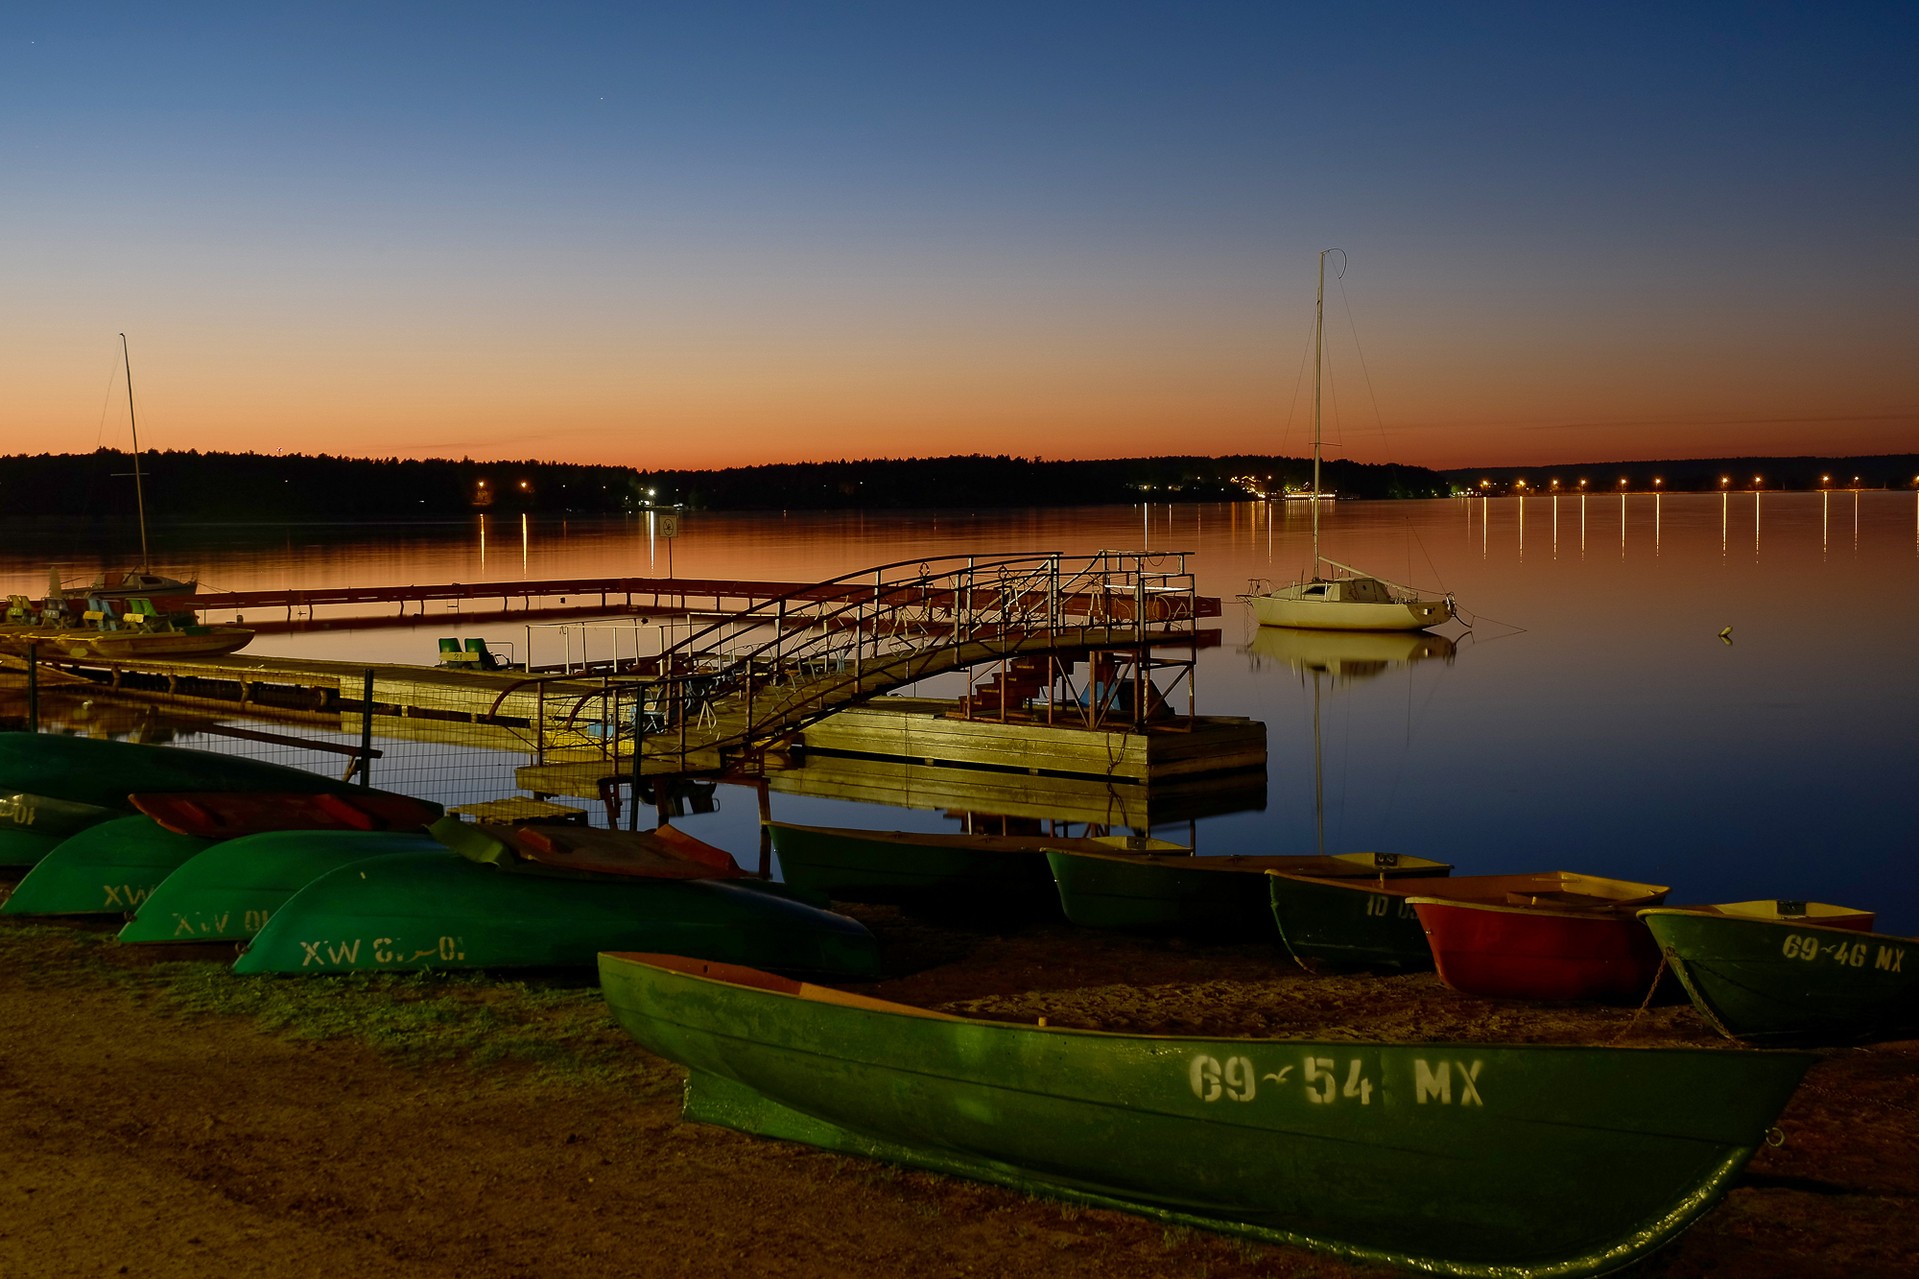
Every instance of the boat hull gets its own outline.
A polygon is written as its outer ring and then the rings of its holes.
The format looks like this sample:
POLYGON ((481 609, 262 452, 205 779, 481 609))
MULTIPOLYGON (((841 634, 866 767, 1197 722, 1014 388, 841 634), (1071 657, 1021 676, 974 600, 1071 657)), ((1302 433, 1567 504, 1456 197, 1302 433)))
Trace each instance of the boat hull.
POLYGON ((15 791, 131 812, 129 796, 137 792, 225 791, 354 792, 360 788, 290 767, 196 749, 51 734, 0 732, 0 791, 15 791))
POLYGON ((1434 955, 1426 930, 1409 898, 1419 896, 1459 900, 1506 901, 1509 895, 1533 903, 1557 899, 1595 906, 1650 906, 1663 900, 1665 887, 1562 871, 1451 877, 1440 879, 1396 879, 1361 883, 1271 872, 1268 883, 1272 915, 1287 952, 1308 971, 1416 971, 1434 967, 1434 955))
POLYGON ((924 913, 1038 917, 1058 916, 1058 899, 1043 851, 1049 843, 1041 838, 888 832, 769 823, 772 844, 784 881, 796 891, 827 900, 892 904, 924 913))
POLYGON ((1305 583, 1249 598, 1257 622, 1260 626, 1315 630, 1367 632, 1411 632, 1441 625, 1452 618, 1452 607, 1444 599, 1356 601, 1325 598, 1305 593, 1321 583, 1305 583))
POLYGON ((988 1022, 931 1014, 667 956, 611 954, 600 957, 601 985, 618 1021, 641 1045, 688 1068, 685 1118, 1275 1242, 1316 1247, 1363 1260, 1459 1275, 1603 1273, 1659 1247, 1712 1205, 1758 1144, 1812 1058, 1794 1054, 1485 1045, 1401 1045, 1131 1036, 988 1022))
POLYGON ((1792 920, 1734 918, 1674 908, 1646 910, 1640 916, 1702 1016, 1724 1034, 1737 1039, 1847 1042, 1892 1037, 1919 1030, 1919 940, 1792 920))
POLYGON ((154 887, 117 937, 123 943, 242 941, 252 938, 292 895, 325 873, 372 857, 434 851, 440 846, 425 834, 345 831, 282 831, 243 836, 218 842, 193 855, 154 887))
POLYGON ((598 951, 646 945, 702 957, 851 979, 871 977, 879 971, 877 944, 863 926, 850 919, 733 882, 602 877, 551 877, 506 872, 445 850, 372 858, 325 873, 288 898, 256 935, 233 967, 241 973, 321 974, 373 970, 428 970, 534 967, 593 967, 598 951))
POLYGON ((234 652, 248 644, 256 633, 252 628, 218 625, 144 631, 137 630, 105 631, 81 627, 67 628, 16 627, 0 628, 0 643, 17 652, 25 652, 31 646, 47 654, 57 653, 73 659, 96 658, 118 660, 208 657, 234 652))
POLYGON ((23 877, 0 911, 12 915, 119 915, 136 911, 158 885, 190 858, 208 847, 211 841, 166 830, 145 816, 119 817, 90 826, 56 845, 23 877))
POLYGON ((1648 929, 1631 913, 1561 911, 1415 897, 1410 900, 1426 935, 1440 979, 1455 990, 1486 997, 1543 1000, 1584 1000, 1617 1003, 1639 1002, 1647 996, 1660 972, 1660 952, 1648 929))
POLYGON ((276 831, 418 831, 440 818, 444 809, 438 804, 399 794, 367 788, 313 793, 260 791, 172 792, 130 795, 129 801, 136 809, 170 829, 183 833, 224 840, 276 831))
POLYGON ((1389 857, 1390 864, 1367 867, 1359 861, 1317 856, 1155 856, 1049 850, 1046 854, 1064 915, 1077 926, 1133 931, 1186 933, 1219 939, 1276 939, 1267 872, 1271 870, 1318 875, 1346 875, 1360 883, 1380 878, 1445 876, 1450 867, 1423 859, 1389 857))
POLYGON ((1373 971, 1392 972, 1423 971, 1433 968, 1431 951, 1417 916, 1403 892, 1394 892, 1391 884, 1339 882, 1275 874, 1267 876, 1269 909, 1285 950, 1302 967, 1312 972, 1373 971))
POLYGON ((451 815, 433 823, 429 832, 439 843, 474 862, 486 864, 504 872, 560 876, 616 876, 664 879, 746 879, 746 874, 726 851, 698 840, 667 823, 649 831, 626 831, 567 825, 510 826, 469 822, 451 815))
POLYGON ((0 868, 31 867, 66 838, 102 821, 121 815, 119 810, 98 805, 80 803, 27 792, 0 793, 0 868))

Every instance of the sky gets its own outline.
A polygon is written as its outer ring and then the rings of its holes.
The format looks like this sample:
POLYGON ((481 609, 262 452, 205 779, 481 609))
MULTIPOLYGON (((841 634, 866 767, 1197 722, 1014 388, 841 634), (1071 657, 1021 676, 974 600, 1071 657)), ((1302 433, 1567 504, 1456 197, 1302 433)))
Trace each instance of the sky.
POLYGON ((975 453, 1051 458, 1311 452, 1315 272, 1326 249, 1325 456, 1451 468, 1751 454, 1861 454, 1919 451, 1919 5, 1898 4, 1080 3, 1059 0, 539 3, 15 3, 0 8, 0 453, 81 452, 130 444, 120 335, 126 334, 142 448, 569 461, 656 469, 975 453))

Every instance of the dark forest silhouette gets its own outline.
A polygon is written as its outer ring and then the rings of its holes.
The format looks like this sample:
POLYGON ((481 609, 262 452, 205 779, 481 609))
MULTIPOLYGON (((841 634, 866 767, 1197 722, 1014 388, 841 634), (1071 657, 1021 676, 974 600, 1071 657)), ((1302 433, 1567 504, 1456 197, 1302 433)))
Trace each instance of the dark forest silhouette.
MULTIPOLYGON (((617 514, 655 506, 710 510, 964 509, 1236 500, 1311 484, 1310 461, 1266 456, 1174 457, 1055 462, 989 455, 787 463, 713 470, 663 470, 527 461, 419 460, 169 451, 141 455, 146 507, 151 523, 233 522, 322 523, 464 518, 477 510, 555 514, 617 514)), ((1865 457, 1732 458, 1447 470, 1335 460, 1324 463, 1323 484, 1343 498, 1430 498, 1462 491, 1518 492, 1577 492, 1582 478, 1588 492, 1631 490, 1702 491, 1761 489, 1817 489, 1828 475, 1830 488, 1912 488, 1919 480, 1919 453, 1865 457)), ((103 449, 86 454, 0 456, 0 517, 115 522, 134 518, 133 458, 123 451, 103 449)))

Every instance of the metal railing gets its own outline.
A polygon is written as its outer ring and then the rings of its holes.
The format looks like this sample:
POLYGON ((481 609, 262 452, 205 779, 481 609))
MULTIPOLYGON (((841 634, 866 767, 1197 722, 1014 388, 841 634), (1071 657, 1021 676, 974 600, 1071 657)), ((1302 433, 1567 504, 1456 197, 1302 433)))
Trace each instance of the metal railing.
POLYGON ((838 709, 935 675, 1015 658, 1097 649, 1136 650, 1194 641, 1200 605, 1186 553, 1099 552, 1077 555, 1058 552, 937 557, 880 565, 770 597, 752 608, 692 630, 653 655, 635 658, 629 672, 584 683, 576 676, 528 677, 540 686, 539 758, 599 756, 616 768, 640 755, 669 756, 686 772, 736 764, 838 709))

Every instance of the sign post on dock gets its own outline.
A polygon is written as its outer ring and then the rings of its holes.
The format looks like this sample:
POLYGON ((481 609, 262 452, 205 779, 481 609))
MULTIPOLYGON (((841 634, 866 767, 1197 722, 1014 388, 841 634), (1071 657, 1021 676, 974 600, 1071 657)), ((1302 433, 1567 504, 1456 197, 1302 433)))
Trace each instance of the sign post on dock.
POLYGON ((655 515, 657 535, 667 541, 669 560, 669 578, 673 577, 673 541, 677 536, 679 529, 679 521, 677 513, 661 512, 655 515))

